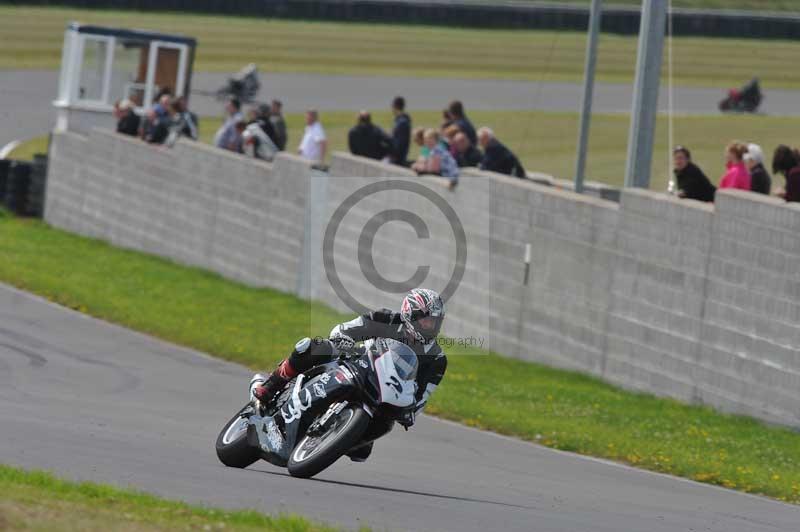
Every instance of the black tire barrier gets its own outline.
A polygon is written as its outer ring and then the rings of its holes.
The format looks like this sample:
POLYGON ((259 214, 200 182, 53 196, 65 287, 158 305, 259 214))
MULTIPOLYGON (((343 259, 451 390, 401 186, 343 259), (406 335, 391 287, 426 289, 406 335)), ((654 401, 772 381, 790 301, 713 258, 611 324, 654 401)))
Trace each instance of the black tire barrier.
POLYGON ((46 186, 47 164, 47 157, 42 155, 36 155, 34 161, 0 160, 0 204, 16 215, 20 216, 43 217, 46 186))
MULTIPOLYGON (((76 7, 232 14, 282 18, 427 24, 455 26, 585 31, 588 25, 589 6, 559 5, 555 3, 527 4, 486 0, 485 4, 461 3, 457 0, 0 0, 0 4, 21 5, 55 5, 76 7)), ((760 12, 675 9, 673 13, 673 31, 675 35, 771 39, 794 39, 800 37, 800 14, 773 14, 760 12)), ((604 8, 601 31, 629 35, 638 34, 640 18, 639 9, 615 6, 604 8)))

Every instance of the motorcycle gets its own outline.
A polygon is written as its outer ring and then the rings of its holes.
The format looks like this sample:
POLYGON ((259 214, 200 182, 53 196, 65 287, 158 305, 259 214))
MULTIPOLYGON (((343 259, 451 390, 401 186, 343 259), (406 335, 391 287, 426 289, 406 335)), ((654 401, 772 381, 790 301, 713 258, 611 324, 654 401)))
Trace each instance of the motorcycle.
POLYGON ((226 85, 217 90, 216 94, 217 100, 223 100, 234 97, 245 103, 249 103, 254 101, 261 86, 256 65, 252 63, 250 63, 233 76, 229 78, 226 85))
POLYGON ((260 459, 280 467, 286 467, 293 477, 309 478, 324 470, 344 455, 356 451, 388 433, 396 420, 407 425, 407 414, 414 404, 417 390, 416 377, 419 363, 415 352, 407 345, 395 340, 379 338, 367 341, 335 360, 315 367, 287 383, 283 390, 265 404, 254 398, 237 413, 222 429, 216 441, 216 453, 221 462, 229 467, 246 468, 260 459))
POLYGON ((729 111, 736 112, 756 112, 763 99, 763 95, 761 91, 758 78, 753 78, 740 89, 730 89, 726 98, 719 102, 719 110, 725 112, 729 111))

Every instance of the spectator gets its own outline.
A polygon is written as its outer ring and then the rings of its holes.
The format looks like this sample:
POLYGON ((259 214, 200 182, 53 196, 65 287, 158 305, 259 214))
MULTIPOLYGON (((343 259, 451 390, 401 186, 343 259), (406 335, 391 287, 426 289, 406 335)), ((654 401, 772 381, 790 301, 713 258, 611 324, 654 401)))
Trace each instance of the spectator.
POLYGON ((408 166, 408 156, 412 124, 410 116, 405 111, 405 101, 403 97, 398 96, 394 98, 392 105, 392 110, 394 117, 394 123, 392 131, 392 149, 390 157, 390 162, 397 165, 408 166))
POLYGON ((455 136, 461 132, 458 126, 454 124, 452 124, 444 129, 442 133, 441 144, 450 152, 453 157, 456 157, 456 150, 454 140, 455 136))
POLYGON ((248 125, 256 124, 266 136, 270 139, 273 144, 277 147, 277 141, 278 137, 271 119, 272 111, 271 106, 266 104, 261 104, 254 110, 253 110, 251 119, 248 123, 248 125))
POLYGON ((303 157, 317 163, 322 163, 325 157, 327 142, 325 132, 319 120, 318 112, 313 109, 307 111, 305 116, 306 126, 304 131, 304 135, 298 148, 298 153, 303 157))
POLYGON ((762 194, 769 195, 771 187, 771 178, 763 164, 764 161, 763 152, 760 146, 756 144, 751 143, 747 145, 747 152, 744 156, 744 161, 749 171, 751 178, 751 191, 762 194))
POLYGON ((471 144, 467 136, 464 133, 460 132, 455 135, 453 143, 456 153, 455 155, 456 161, 459 167, 476 167, 480 165, 483 155, 475 146, 471 144))
POLYGON ((238 122, 243 122, 243 117, 241 111, 241 102, 236 98, 230 98, 225 105, 226 118, 222 126, 219 128, 214 137, 214 145, 219 148, 226 149, 233 151, 242 151, 235 148, 241 139, 237 137, 236 126, 238 122))
POLYGON ((454 123, 454 119, 450 111, 447 108, 442 111, 442 123, 440 127, 440 130, 444 131, 446 128, 454 123))
POLYGON ((457 125, 460 130, 467 135, 468 138, 473 145, 477 144, 477 138, 475 129, 472 124, 467 118, 465 114, 462 102, 455 100, 449 104, 448 110, 453 119, 453 124, 457 125))
POLYGON ((751 191, 751 177, 743 161, 744 154, 747 153, 747 146, 741 143, 734 141, 729 144, 726 148, 725 154, 726 160, 726 173, 722 176, 719 189, 732 188, 751 191))
POLYGON ((414 129, 412 133, 412 137, 414 144, 418 146, 420 150, 420 158, 424 158, 428 156, 428 149, 425 145, 424 141, 424 137, 425 129, 420 127, 414 129))
POLYGON ((275 99, 271 101, 270 117, 270 121, 273 127, 275 134, 274 141, 276 145, 281 151, 285 150, 288 138, 286 122, 282 114, 282 101, 275 99))
POLYGON ((774 153, 772 165, 773 173, 780 173, 784 175, 786 181, 784 191, 778 195, 782 197, 788 202, 796 202, 800 201, 800 158, 797 152, 785 145, 781 145, 776 148, 774 153))
POLYGON ((197 116, 188 110, 185 98, 181 97, 174 100, 172 104, 173 115, 172 120, 173 121, 172 130, 176 136, 184 136, 196 141, 199 136, 198 121, 197 116))
POLYGON ((238 153, 244 153, 244 133, 248 124, 243 120, 238 120, 234 125, 234 134, 229 144, 226 149, 238 153))
POLYGON ((444 148, 440 142, 439 133, 433 129, 427 129, 424 133, 424 143, 428 150, 428 156, 419 159, 412 167, 418 174, 430 174, 439 175, 448 179, 450 189, 454 188, 458 181, 459 169, 455 160, 446 148, 444 148))
POLYGON ((114 114, 117 119, 117 124, 116 131, 119 133, 131 136, 138 136, 141 123, 141 118, 134 112, 134 105, 132 101, 128 99, 124 99, 115 106, 114 114))
POLYGON ((268 161, 272 161, 279 150, 273 141, 262 128, 258 121, 253 121, 247 124, 242 134, 243 152, 252 157, 268 161))
POLYGON ((142 129, 142 137, 146 142, 154 144, 163 144, 166 140, 169 134, 169 128, 171 124, 171 119, 168 114, 159 112, 159 108, 155 106, 147 110, 142 129))
POLYGON ((480 165, 480 169, 514 176, 520 178, 526 178, 526 173, 521 163, 516 156, 506 147, 496 139, 492 130, 487 127, 482 127, 478 132, 479 143, 484 152, 483 158, 480 165))
POLYGON ((714 186, 700 168, 692 162, 690 151, 686 148, 682 146, 677 146, 673 151, 673 156, 674 174, 676 178, 679 197, 706 202, 713 202, 716 190, 714 186))
POLYGON ((391 152, 392 146, 392 141, 385 132, 371 122, 371 115, 366 111, 361 111, 358 115, 357 120, 357 124, 349 131, 348 138, 349 149, 353 154, 373 159, 380 160, 387 156, 391 152))

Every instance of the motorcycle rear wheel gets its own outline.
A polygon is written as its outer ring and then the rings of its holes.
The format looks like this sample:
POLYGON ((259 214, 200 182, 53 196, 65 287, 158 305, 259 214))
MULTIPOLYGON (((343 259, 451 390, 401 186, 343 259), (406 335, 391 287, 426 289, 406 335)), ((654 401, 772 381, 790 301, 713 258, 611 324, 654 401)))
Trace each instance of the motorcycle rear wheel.
POLYGON ((242 416, 242 412, 248 407, 245 407, 226 423, 219 435, 216 441, 216 452, 218 457, 223 464, 229 467, 240 468, 245 468, 257 461, 259 458, 259 451, 251 446, 247 440, 247 419, 242 416))
POLYGON ((356 405, 348 405, 337 416, 337 420, 323 435, 315 436, 304 435, 295 447, 288 460, 287 468, 291 476, 302 478, 309 478, 319 473, 331 465, 353 447, 363 436, 370 422, 370 417, 362 408, 356 405))

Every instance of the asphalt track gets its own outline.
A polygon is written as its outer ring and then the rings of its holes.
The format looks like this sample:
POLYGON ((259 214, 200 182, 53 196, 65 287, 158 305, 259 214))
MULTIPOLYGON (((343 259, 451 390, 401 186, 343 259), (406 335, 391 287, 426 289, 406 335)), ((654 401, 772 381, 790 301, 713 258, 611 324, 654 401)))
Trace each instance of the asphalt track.
MULTIPOLYGON (((406 97, 411 113, 416 109, 443 109, 451 99, 462 99, 467 109, 501 110, 532 109, 553 111, 578 112, 582 89, 579 83, 544 81, 474 80, 352 76, 337 76, 313 74, 261 74, 262 88, 259 97, 264 100, 275 97, 282 99, 287 112, 316 108, 322 110, 350 110, 387 108, 395 95, 401 94, 406 97)), ((26 139, 45 134, 54 125, 54 114, 51 102, 56 98, 58 73, 54 71, 0 71, 0 147, 14 139, 26 139)), ((717 103, 724 95, 724 89, 677 87, 674 92, 674 111, 685 114, 717 114, 717 103)), ((227 76, 219 73, 195 73, 191 103, 192 110, 202 116, 221 115, 221 104, 208 95, 224 84, 227 76)), ((631 84, 598 83, 595 89, 594 112, 629 112, 632 99, 631 84)), ((785 115, 800 115, 800 92, 789 90, 772 90, 766 87, 766 97, 762 111, 768 114, 785 115)), ((659 110, 667 110, 666 90, 661 90, 659 110)))
POLYGON ((244 403, 249 370, 82 315, 0 284, 0 462, 30 468, 43 468, 69 478, 131 486, 170 498, 230 508, 254 508, 267 512, 290 511, 350 528, 368 524, 378 530, 662 532, 687 531, 750 532, 796 531, 800 516, 799 507, 552 450, 423 416, 410 432, 396 430, 378 442, 370 461, 359 465, 344 459, 312 480, 293 479, 283 470, 261 462, 246 470, 227 469, 216 460, 213 442, 222 424, 244 403))

